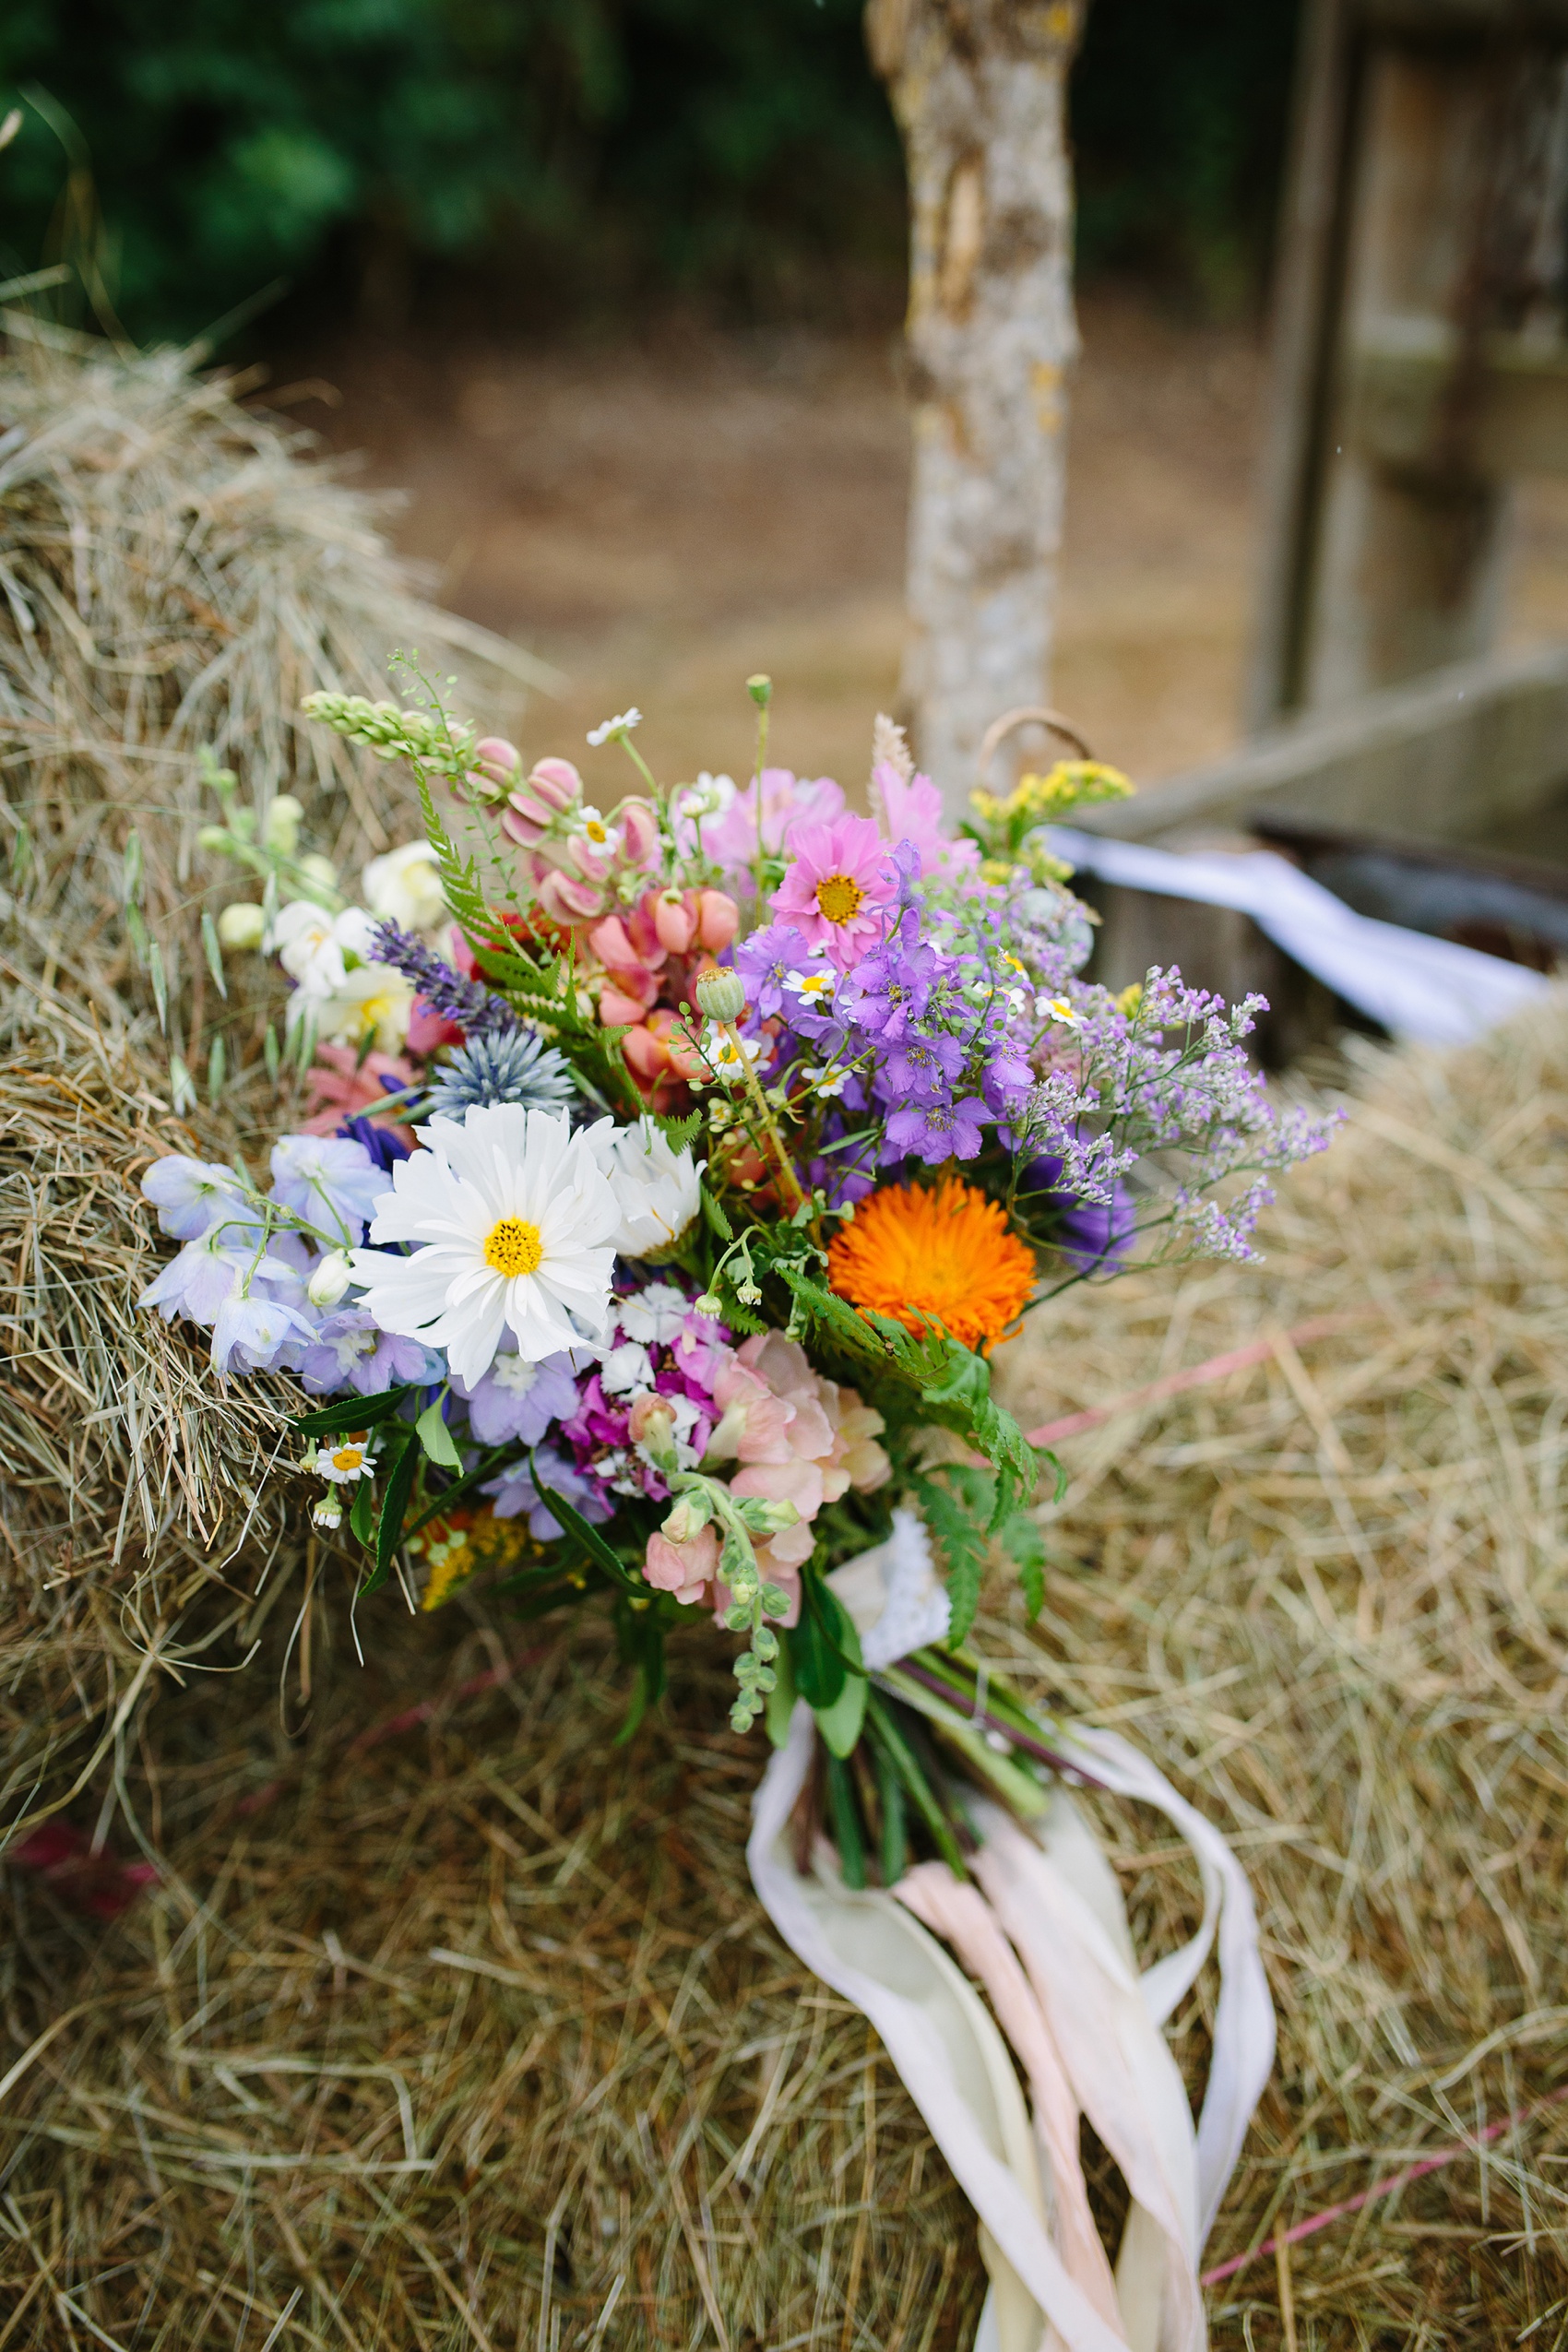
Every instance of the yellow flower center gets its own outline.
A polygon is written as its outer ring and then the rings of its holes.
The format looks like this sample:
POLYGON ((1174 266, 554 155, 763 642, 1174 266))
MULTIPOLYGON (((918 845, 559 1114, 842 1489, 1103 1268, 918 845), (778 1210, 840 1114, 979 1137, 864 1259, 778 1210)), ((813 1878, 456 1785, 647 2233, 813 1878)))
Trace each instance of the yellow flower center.
POLYGON ((865 892, 851 876, 840 873, 826 876, 816 884, 814 894, 819 909, 825 919, 836 924, 849 921, 857 916, 865 901, 865 892))
POLYGON ((487 1265, 507 1278, 534 1273, 541 1263, 542 1250, 540 1228, 528 1219, 506 1217, 496 1223, 486 1239, 483 1253, 487 1265))
POLYGON ((358 1470, 363 1466, 364 1456, 362 1448, 352 1443, 338 1449, 331 1457, 335 1468, 345 1473, 358 1470))
POLYGON ((584 829, 588 838, 596 843, 602 843, 608 839, 608 828, 601 821, 595 819, 588 819, 585 825, 584 829))

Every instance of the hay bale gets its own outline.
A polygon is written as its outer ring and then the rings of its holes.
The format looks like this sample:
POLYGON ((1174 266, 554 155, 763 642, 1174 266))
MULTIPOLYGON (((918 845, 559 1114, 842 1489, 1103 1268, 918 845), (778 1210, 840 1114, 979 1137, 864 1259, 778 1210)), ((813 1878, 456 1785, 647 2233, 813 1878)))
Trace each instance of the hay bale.
POLYGON ((116 921, 125 837, 134 823, 144 840, 147 915, 154 929, 186 920, 202 807, 196 753, 205 742, 236 771, 259 809, 286 789, 304 802, 314 841, 349 869, 388 843, 388 775, 299 716, 302 700, 318 687, 385 696, 390 651, 416 647, 445 670, 457 656, 474 707, 517 707, 523 687, 551 683, 552 672, 502 639, 433 607, 384 534, 391 501, 351 488, 339 467, 316 458, 312 436, 239 401, 245 384, 194 374, 195 351, 136 352, 59 332, 9 311, 0 366, 0 800, 12 853, 25 826, 32 873, 21 919, 36 956, 77 953, 92 927, 116 921))
POLYGON ((0 1389, 0 1806, 8 1823, 62 1803, 101 1760, 102 1740, 131 1692, 180 1663, 184 1620, 196 1598, 224 1587, 227 1572, 243 1550, 250 1584, 284 1541, 286 1482, 277 1472, 298 1393, 283 1379, 217 1384, 200 1339, 135 1305, 169 1253, 136 1188, 149 1159, 172 1149, 215 1157, 234 1148, 233 1123, 208 1115, 195 1127, 172 1115, 159 1063, 124 1035, 108 1041, 55 1001, 14 1044, 0 1071, 0 1319, 6 1365, 0 1389))
MULTIPOLYGON (((520 1627, 477 1598, 412 1621, 393 1591, 359 1612, 357 1663, 340 1568, 320 1552, 286 1566, 196 1664, 229 1666, 261 1641, 250 1677, 153 1678, 70 1817, 105 1850, 14 1873, 18 1922, 2 2074, 51 2027, 6 2108, 0 2290, 30 2299, 12 2344, 69 2341, 59 2296, 119 2341, 260 2343, 288 2313, 279 2344, 536 2346, 928 2347, 968 2341, 981 2285, 968 2217, 866 2028, 781 1952, 749 1895, 741 1848, 759 1751, 725 1732, 712 1635, 686 1637, 669 1709, 627 1754, 610 1747, 623 1690, 596 1623, 520 1627), (72 1907, 119 1899, 108 1858, 157 1857, 161 1879, 105 1928, 72 1907)), ((1046 1615, 1037 1631, 994 1613, 980 1638, 1033 1696, 1124 1725, 1234 1837, 1253 1876, 1281 2024, 1280 2062, 1209 2253, 1213 2262, 1559 2087, 1568 1605, 1561 1503, 1568 1322, 1568 1015, 1561 1000, 1467 1055, 1371 1057, 1348 1135, 1284 1186, 1260 1274, 1209 1265, 1068 1296, 1038 1319, 1005 1369, 1013 1402, 1033 1421, 1106 1403, 1168 1372, 1272 1334, 1261 1361, 1072 1440, 1046 1615)), ((1216 2346, 1479 2344, 1555 2341, 1563 2309, 1564 2104, 1228 2283, 1213 2298, 1216 2346)), ((1146 1950, 1191 1929, 1199 1905, 1189 1863, 1135 1807, 1100 1810, 1146 1950)), ((1176 2050, 1195 2082, 1207 2049, 1207 1984, 1176 2020, 1176 2050)), ((232 1605, 217 1588, 190 1602, 188 1647, 232 1605)))

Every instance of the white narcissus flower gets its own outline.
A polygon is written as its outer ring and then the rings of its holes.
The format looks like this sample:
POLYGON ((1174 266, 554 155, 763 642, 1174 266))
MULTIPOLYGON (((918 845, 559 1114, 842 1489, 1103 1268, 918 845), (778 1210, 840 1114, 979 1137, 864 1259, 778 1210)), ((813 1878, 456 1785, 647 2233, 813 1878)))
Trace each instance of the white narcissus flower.
POLYGON ((421 1130, 426 1146, 398 1164, 370 1229, 372 1241, 412 1243, 409 1256, 363 1248, 352 1253, 354 1280, 365 1289, 362 1303, 383 1330, 446 1349, 452 1373, 471 1385, 488 1372, 508 1326, 524 1359, 533 1362, 600 1336, 608 1319, 619 1207, 614 1193, 586 1137, 572 1134, 569 1117, 512 1103, 469 1107, 463 1123, 434 1117, 421 1130))
POLYGON ((331 992, 316 996, 302 986, 291 994, 287 1011, 290 1026, 307 1018, 314 1022, 318 1038, 394 1054, 399 1051, 407 1039, 415 994, 413 984, 401 973, 381 964, 356 966, 331 992))
POLYGON ((434 853, 427 841, 415 841, 401 845, 369 862, 363 871, 362 881, 367 908, 376 916, 419 932, 434 929, 443 921, 447 912, 434 853))
POLYGON ((645 1116, 633 1125, 620 1126, 603 1119, 586 1131, 585 1139, 612 1188, 620 1213, 620 1222, 612 1241, 617 1253, 627 1257, 656 1264, 676 1246, 700 1208, 700 1179, 707 1162, 694 1162, 690 1148, 676 1153, 652 1118, 645 1116))

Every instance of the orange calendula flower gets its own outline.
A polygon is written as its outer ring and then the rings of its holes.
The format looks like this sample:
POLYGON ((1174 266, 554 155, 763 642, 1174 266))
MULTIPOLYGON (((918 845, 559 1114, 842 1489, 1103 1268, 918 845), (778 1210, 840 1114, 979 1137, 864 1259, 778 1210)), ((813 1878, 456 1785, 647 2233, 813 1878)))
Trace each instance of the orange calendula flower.
POLYGON ((1036 1277, 1034 1254, 1008 1228, 1004 1209, 974 1187, 953 1176, 932 1188, 888 1185, 867 1198, 829 1245, 829 1280, 834 1290, 856 1305, 897 1319, 919 1334, 932 1317, 962 1343, 982 1351, 999 1337, 1028 1302, 1036 1277))

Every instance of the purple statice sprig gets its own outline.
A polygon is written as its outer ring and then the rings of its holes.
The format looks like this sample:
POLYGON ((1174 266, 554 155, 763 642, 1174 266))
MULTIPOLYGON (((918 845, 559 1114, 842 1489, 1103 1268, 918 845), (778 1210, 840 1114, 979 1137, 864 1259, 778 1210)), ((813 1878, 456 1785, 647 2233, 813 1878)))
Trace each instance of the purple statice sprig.
POLYGON ((434 1016, 454 1022, 469 1039, 517 1029, 523 1024, 507 1002, 480 981, 464 977, 416 935, 388 919, 378 923, 370 951, 372 959, 399 971, 412 983, 420 999, 434 1016))

